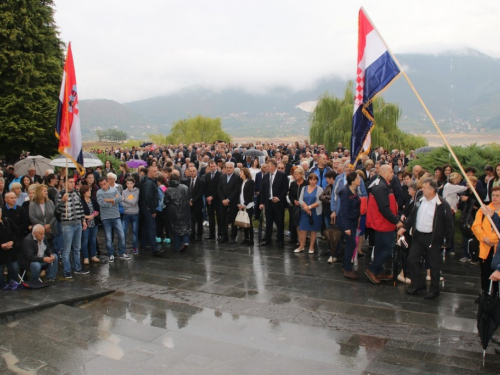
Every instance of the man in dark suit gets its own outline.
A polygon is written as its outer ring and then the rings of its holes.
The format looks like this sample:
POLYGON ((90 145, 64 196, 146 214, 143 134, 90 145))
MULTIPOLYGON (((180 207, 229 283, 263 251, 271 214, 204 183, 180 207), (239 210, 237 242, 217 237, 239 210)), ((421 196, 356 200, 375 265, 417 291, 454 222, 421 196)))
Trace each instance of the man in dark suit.
POLYGON ((283 172, 277 171, 277 164, 275 160, 270 160, 267 162, 268 168, 268 173, 262 178, 262 188, 260 194, 260 206, 261 211, 265 206, 266 224, 266 230, 265 239, 261 244, 262 247, 271 243, 273 227, 273 223, 275 223, 277 227, 277 243, 279 248, 284 248, 284 215, 287 202, 286 197, 288 190, 288 181, 287 177, 283 172))
POLYGON ((234 163, 228 162, 226 164, 226 174, 220 177, 218 188, 218 194, 220 201, 220 222, 222 238, 219 243, 229 242, 228 224, 231 223, 232 230, 231 231, 231 239, 230 243, 235 243, 235 239, 237 234, 237 228, 233 225, 237 214, 238 194, 240 190, 241 180, 239 176, 234 173, 234 163))
POLYGON ((411 277, 411 286, 406 290, 406 294, 415 295, 421 290, 426 290, 425 280, 422 276, 421 271, 421 259, 424 254, 431 273, 431 283, 429 292, 423 297, 427 299, 432 299, 440 295, 439 286, 442 257, 442 247, 452 242, 453 234, 453 220, 450 206, 447 202, 437 194, 438 187, 436 181, 432 179, 426 179, 422 186, 423 196, 415 207, 412 213, 405 222, 404 227, 398 230, 398 236, 411 231, 413 238, 408 258, 411 277))
POLYGON ((220 241, 222 236, 220 220, 220 202, 218 194, 218 185, 222 174, 218 171, 216 162, 210 159, 206 174, 204 175, 205 189, 206 205, 209 224, 209 236, 204 239, 208 240, 215 239, 216 224, 218 229, 217 237, 220 241))
POLYGON ((191 239, 201 242, 203 230, 203 204, 204 184, 204 180, 198 177, 196 167, 189 167, 189 173, 190 177, 188 183, 188 187, 191 199, 190 198, 191 221, 192 228, 191 239))

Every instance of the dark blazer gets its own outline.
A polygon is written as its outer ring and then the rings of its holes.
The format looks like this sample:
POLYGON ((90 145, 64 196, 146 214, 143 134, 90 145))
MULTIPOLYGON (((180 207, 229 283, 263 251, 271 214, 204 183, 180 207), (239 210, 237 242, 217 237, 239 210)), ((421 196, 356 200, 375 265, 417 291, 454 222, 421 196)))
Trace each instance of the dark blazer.
MULTIPOLYGON (((192 208, 197 208, 202 209, 203 207, 204 182, 202 178, 197 177, 194 184, 193 189, 190 193, 191 198, 190 200, 193 204, 192 208)), ((187 185, 190 190, 192 178, 190 178, 187 185)))
POLYGON ((263 175, 262 171, 261 171, 257 173, 255 179, 255 191, 259 193, 262 187, 262 181, 263 175))
MULTIPOLYGON (((440 247, 443 245, 449 247, 452 242, 454 231, 454 223, 450 206, 446 200, 438 195, 437 196, 436 209, 434 215, 432 237, 431 243, 433 246, 440 247)), ((411 230, 413 236, 416 229, 416 225, 418 212, 421 206, 420 201, 425 198, 423 197, 419 199, 419 200, 408 219, 405 221, 404 226, 407 232, 411 230)))
POLYGON ((222 173, 218 171, 215 172, 214 177, 212 180, 211 174, 208 170, 204 176, 205 187, 204 192, 206 197, 213 197, 213 200, 217 202, 219 200, 218 193, 218 188, 220 179, 222 175, 222 173))
POLYGON ((230 199, 229 200, 231 204, 237 204, 238 194, 240 190, 241 180, 239 176, 235 173, 233 173, 228 184, 227 179, 227 175, 222 175, 219 180, 218 191, 219 199, 221 202, 226 199, 230 199))
MULTIPOLYGON (((18 259, 20 268, 30 270, 30 262, 43 262, 43 257, 38 257, 38 245, 32 234, 30 233, 22 241, 18 259)), ((46 249, 44 253, 45 256, 50 256, 52 253, 46 237, 43 239, 46 249)))
MULTIPOLYGON (((255 189, 255 182, 251 179, 247 179, 244 185, 243 184, 243 180, 241 187, 240 186, 238 197, 241 195, 241 189, 243 189, 244 203, 245 206, 254 201, 253 200, 255 189)), ((238 200, 238 204, 240 204, 239 198, 238 200)))
MULTIPOLYGON (((287 202, 286 203, 286 198, 288 191, 288 178, 283 172, 277 171, 273 181, 273 196, 278 197, 279 201, 278 203, 285 207, 287 202)), ((269 195, 270 173, 268 173, 263 177, 262 184, 262 188, 260 194, 260 204, 264 204, 267 205, 270 199, 269 195)))

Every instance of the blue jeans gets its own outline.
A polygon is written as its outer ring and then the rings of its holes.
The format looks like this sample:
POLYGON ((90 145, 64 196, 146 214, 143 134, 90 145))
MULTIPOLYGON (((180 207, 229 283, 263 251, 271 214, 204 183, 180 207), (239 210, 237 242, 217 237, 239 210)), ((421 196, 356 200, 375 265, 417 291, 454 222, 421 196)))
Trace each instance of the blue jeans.
POLYGON ((49 264, 45 262, 31 262, 30 265, 31 276, 30 280, 31 282, 35 282, 39 280, 40 270, 41 272, 42 267, 47 266, 47 273, 46 275, 47 279, 52 279, 53 281, 56 277, 58 268, 58 258, 57 254, 53 254, 55 258, 53 262, 49 264))
POLYGON ((123 230, 123 226, 119 217, 111 219, 102 220, 103 225, 105 234, 106 246, 108 257, 115 254, 114 253, 112 234, 113 228, 118 236, 118 254, 121 255, 125 254, 125 238, 123 230))
POLYGON ((172 239, 174 246, 175 250, 179 250, 183 244, 185 244, 189 245, 189 235, 185 234, 187 235, 173 235, 173 239, 172 239))
POLYGON ((56 226, 58 234, 55 236, 53 240, 54 252, 61 253, 62 253, 63 249, 63 240, 62 227, 61 222, 57 222, 56 226))
POLYGON ((82 226, 83 224, 79 223, 75 225, 62 225, 62 232, 64 245, 62 251, 62 260, 64 273, 71 273, 71 269, 78 271, 81 270, 80 256, 81 248, 82 226), (70 258, 71 254, 73 258, 70 265, 70 258))
POLYGON ((89 227, 84 231, 82 233, 82 246, 83 258, 89 258, 89 244, 90 246, 90 256, 92 257, 96 256, 97 250, 97 238, 98 226, 96 225, 93 227, 89 227))
POLYGON ((123 232, 126 234, 127 233, 129 224, 132 224, 132 248, 137 250, 138 246, 138 230, 139 218, 139 214, 124 214, 122 224, 123 222, 123 232))
POLYGON ((9 283, 11 279, 12 280, 16 281, 19 273, 19 269, 17 261, 13 261, 15 262, 9 262, 5 264, 0 264, 0 289, 4 289, 3 288, 6 284, 4 275, 4 271, 5 267, 7 267, 8 273, 8 281, 9 283))
POLYGON ((384 273, 384 265, 387 260, 391 257, 396 241, 396 231, 385 232, 381 232, 375 231, 375 243, 374 258, 372 263, 369 268, 375 275, 379 275, 384 273))

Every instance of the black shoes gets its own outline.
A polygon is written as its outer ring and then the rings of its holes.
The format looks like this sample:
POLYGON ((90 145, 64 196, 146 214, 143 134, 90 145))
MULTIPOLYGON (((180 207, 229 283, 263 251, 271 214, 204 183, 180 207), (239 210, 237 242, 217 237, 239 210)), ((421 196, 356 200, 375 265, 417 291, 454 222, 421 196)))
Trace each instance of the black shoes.
POLYGON ((265 240, 261 242, 260 245, 261 246, 266 246, 272 243, 270 242, 272 241, 267 241, 265 240))
POLYGON ((325 250, 321 251, 319 255, 322 257, 325 256, 330 256, 331 254, 330 250, 325 250))
POLYGON ((241 243, 240 241, 240 245, 244 245, 249 243, 249 240, 248 239, 244 239, 241 243))
POLYGON ((413 288, 411 287, 406 289, 406 294, 412 295, 416 295, 419 291, 425 291, 425 286, 421 286, 423 287, 419 287, 413 288))
POLYGON ((433 299, 439 296, 440 294, 440 292, 438 291, 432 291, 428 293, 423 297, 426 299, 433 299))
POLYGON ((214 236, 208 236, 210 237, 205 237, 205 240, 213 240, 217 238, 214 236))
POLYGON ((234 239, 232 239, 228 242, 231 244, 235 244, 236 242, 236 240, 234 239))
POLYGON ((278 248, 282 249, 283 247, 284 249, 284 242, 278 242, 278 248))

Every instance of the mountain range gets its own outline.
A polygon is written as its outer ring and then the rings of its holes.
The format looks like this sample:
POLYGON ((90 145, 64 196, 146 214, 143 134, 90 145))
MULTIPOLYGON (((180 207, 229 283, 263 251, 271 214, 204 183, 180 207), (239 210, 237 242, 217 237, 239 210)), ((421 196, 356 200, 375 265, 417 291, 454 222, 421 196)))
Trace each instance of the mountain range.
MULTIPOLYGON (((284 87, 278 87, 264 94, 253 94, 237 88, 230 88, 217 92, 201 87, 191 87, 166 95, 122 104, 112 100, 96 99, 79 101, 83 139, 96 139, 95 130, 113 127, 126 131, 131 138, 144 139, 150 134, 169 133, 173 122, 192 116, 200 115, 212 117, 221 117, 224 130, 234 136, 282 137, 308 135, 310 111, 318 97, 327 92, 336 96, 343 96, 347 84, 346 80, 334 76, 326 77, 307 90, 293 91, 284 87)), ((500 60, 470 49, 433 55, 419 54, 402 54, 396 56, 443 131, 462 132, 495 132, 500 126, 500 60)), ((403 130, 418 133, 433 132, 434 130, 421 105, 404 78, 400 77, 383 94, 385 101, 398 104, 402 112, 399 125, 403 130)))

